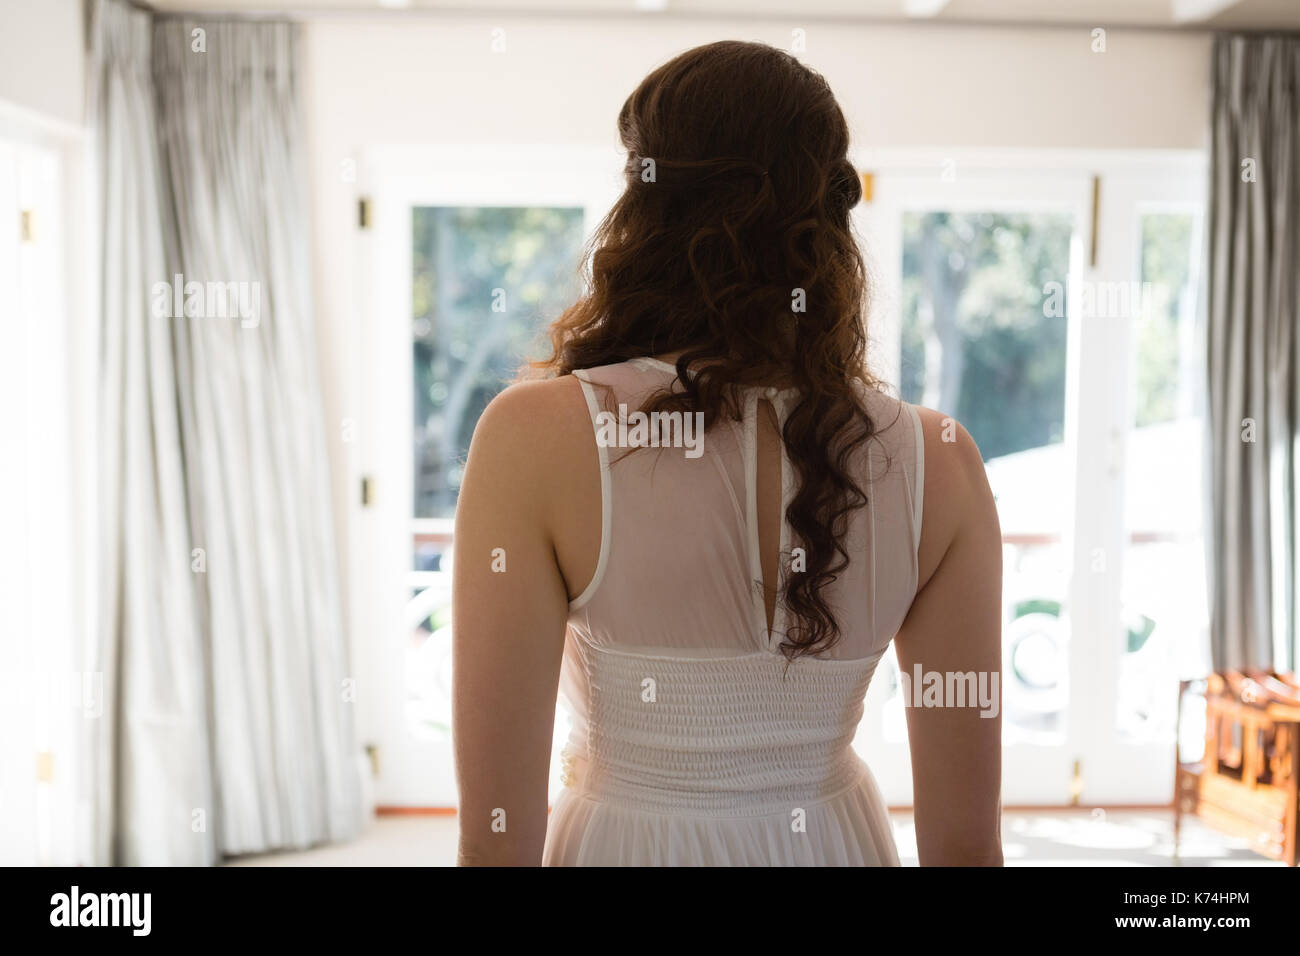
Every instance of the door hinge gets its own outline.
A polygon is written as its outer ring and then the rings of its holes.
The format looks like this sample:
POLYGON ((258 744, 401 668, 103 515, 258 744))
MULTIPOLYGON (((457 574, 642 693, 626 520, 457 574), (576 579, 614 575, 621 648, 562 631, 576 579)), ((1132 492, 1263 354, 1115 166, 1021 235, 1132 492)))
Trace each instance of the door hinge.
POLYGON ((361 197, 358 201, 358 225, 361 230, 368 230, 371 228, 373 221, 373 205, 370 197, 361 197))
POLYGON ((1073 763, 1072 772, 1069 786, 1070 806, 1079 806, 1084 788, 1084 780, 1081 767, 1081 759, 1076 759, 1073 763))
POLYGON ((27 208, 20 211, 20 233, 21 241, 26 242, 31 242, 35 241, 35 211, 27 208))
POLYGON ((363 507, 368 507, 372 505, 374 501, 374 477, 368 475, 361 478, 361 503, 363 507))

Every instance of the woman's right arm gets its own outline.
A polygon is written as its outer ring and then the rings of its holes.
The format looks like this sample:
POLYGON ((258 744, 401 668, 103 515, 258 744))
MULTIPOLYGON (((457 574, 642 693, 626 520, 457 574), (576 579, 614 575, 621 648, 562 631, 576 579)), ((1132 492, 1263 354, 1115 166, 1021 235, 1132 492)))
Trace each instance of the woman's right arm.
POLYGON ((1000 837, 1002 544, 997 512, 978 447, 965 429, 952 418, 920 408, 925 448, 923 526, 918 560, 921 586, 895 641, 900 669, 911 681, 917 673, 948 675, 959 674, 988 692, 985 702, 944 700, 944 706, 910 706, 920 695, 914 690, 906 713, 913 770, 914 820, 920 865, 1003 865, 1000 837))

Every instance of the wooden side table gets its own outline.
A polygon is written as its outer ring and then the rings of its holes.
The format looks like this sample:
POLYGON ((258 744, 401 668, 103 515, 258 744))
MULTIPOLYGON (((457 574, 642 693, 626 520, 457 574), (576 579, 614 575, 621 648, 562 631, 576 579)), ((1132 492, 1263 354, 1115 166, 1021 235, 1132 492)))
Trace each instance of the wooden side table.
MULTIPOLYGON (((1200 762, 1184 763, 1179 753, 1176 759, 1174 802, 1175 855, 1179 844, 1183 814, 1192 812, 1215 830, 1247 839, 1256 853, 1297 866, 1297 820, 1300 815, 1300 686, 1293 675, 1231 671, 1210 676, 1206 681, 1206 719, 1205 752, 1200 762)), ((1182 681, 1179 692, 1179 713, 1192 685, 1200 682, 1182 681)))

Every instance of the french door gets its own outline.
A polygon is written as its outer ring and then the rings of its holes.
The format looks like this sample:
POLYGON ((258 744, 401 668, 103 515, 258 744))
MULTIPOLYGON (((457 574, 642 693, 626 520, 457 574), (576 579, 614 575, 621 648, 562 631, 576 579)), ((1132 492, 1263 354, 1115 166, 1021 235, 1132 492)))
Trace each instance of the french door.
POLYGON ((86 485, 77 477, 88 458, 80 451, 85 413, 82 360, 89 335, 70 319, 85 290, 73 280, 70 231, 77 154, 72 138, 38 136, 0 112, 0 315, 0 406, 7 410, 6 449, 0 483, 0 726, 0 865, 69 865, 80 859, 76 821, 78 746, 81 729, 103 716, 97 675, 80 673, 78 637, 86 625, 85 576, 94 538, 84 530, 86 485))
MULTIPOLYGON (((1003 667, 1004 803, 1015 805, 1163 803, 1172 796, 1177 680, 1204 673, 1205 619, 1201 537, 1201 360, 1198 312, 1202 172, 1195 158, 1172 156, 876 156, 859 220, 874 277, 872 329, 874 368, 908 401, 939 409, 962 420, 980 447, 998 507, 1004 538, 1003 667)), ((890 654, 873 684, 856 746, 872 766, 891 805, 911 803, 911 778, 896 662, 890 654)))
MULTIPOLYGON (((576 298, 583 244, 618 194, 622 167, 618 152, 596 149, 463 147, 373 149, 357 167, 366 200, 361 282, 364 332, 358 358, 361 382, 355 477, 364 491, 353 512, 354 553, 368 556, 352 573, 360 588, 354 603, 353 630, 357 672, 371 692, 362 696, 359 725, 378 769, 375 798, 379 806, 452 807, 456 801, 450 730, 452 525, 460 477, 475 422, 487 403, 510 381, 521 364, 544 351, 544 329, 576 298)), ((555 725, 557 753, 569 728, 562 710, 555 725)), ((559 760, 552 760, 552 793, 559 789, 559 760)))
MULTIPOLYGON (((1004 532, 1004 803, 1026 805, 1158 803, 1171 796, 1177 680, 1204 673, 1204 574, 1200 563, 1201 357, 1197 315, 1202 169, 1188 156, 1088 156, 1074 153, 950 157, 901 154, 863 158, 873 188, 857 214, 873 276, 872 359, 875 370, 907 400, 955 414, 981 445, 1004 532)), ((352 511, 354 601, 352 619, 362 739, 375 748, 378 804, 400 806, 454 806, 450 740, 450 540, 460 463, 478 414, 521 360, 538 351, 540 333, 577 291, 571 280, 585 240, 619 191, 620 156, 607 151, 485 148, 372 150, 359 165, 360 192, 368 197, 360 256, 359 418, 351 471, 362 491, 352 511)), ((891 655, 880 665, 856 743, 892 805, 911 803, 910 765, 897 669, 891 655)))

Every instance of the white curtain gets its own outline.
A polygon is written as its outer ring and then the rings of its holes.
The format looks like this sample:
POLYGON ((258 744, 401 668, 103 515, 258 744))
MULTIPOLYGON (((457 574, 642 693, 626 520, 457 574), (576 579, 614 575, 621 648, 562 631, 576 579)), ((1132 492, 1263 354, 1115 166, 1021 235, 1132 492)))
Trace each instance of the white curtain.
POLYGON ((92 49, 90 110, 98 184, 98 291, 101 308, 99 548, 101 565, 99 626, 87 651, 86 670, 104 675, 102 717, 85 722, 90 737, 86 745, 91 864, 184 865, 212 863, 217 857, 213 826, 215 794, 210 767, 207 671, 196 604, 174 363, 177 323, 151 315, 150 287, 170 274, 163 238, 163 185, 158 155, 152 77, 152 20, 148 14, 116 1, 101 0, 96 7, 92 49))
MULTIPOLYGON (((146 782, 166 805, 169 821, 184 803, 184 840, 159 835, 161 815, 123 832, 114 859, 120 862, 206 863, 222 855, 304 846, 351 836, 360 827, 360 798, 352 731, 352 698, 343 633, 313 328, 301 140, 295 84, 296 28, 285 23, 148 20, 114 0, 100 0, 101 31, 130 23, 133 88, 118 95, 129 104, 100 123, 110 158, 126 136, 135 150, 120 175, 135 185, 104 183, 106 236, 118 229, 149 233, 148 256, 137 265, 104 252, 105 282, 130 286, 111 321, 106 302, 105 395, 142 390, 138 365, 151 362, 147 391, 167 413, 123 402, 129 421, 101 434, 110 438, 150 425, 154 441, 133 449, 150 480, 130 470, 110 490, 121 499, 146 501, 159 528, 141 541, 143 580, 131 558, 118 573, 127 591, 146 590, 154 616, 101 641, 105 654, 139 660, 152 682, 118 688, 122 711, 153 712, 174 696, 187 752, 156 768, 149 757, 164 752, 160 726, 123 723, 110 764, 120 794, 146 782), (183 287, 229 292, 181 318, 149 319, 148 291, 178 274, 183 287), (143 328, 142 335, 120 337, 112 321, 143 328), (206 836, 196 833, 201 809, 206 836)), ((118 532, 118 540, 142 537, 133 525, 118 532)))
POLYGON ((177 249, 188 281, 243 284, 239 317, 186 320, 178 356, 194 541, 205 550, 204 625, 209 647, 214 757, 218 787, 222 852, 241 853, 343 838, 357 830, 360 796, 352 750, 351 699, 343 635, 311 299, 306 182, 295 78, 297 27, 277 22, 198 22, 164 18, 154 28, 154 74, 177 249))

